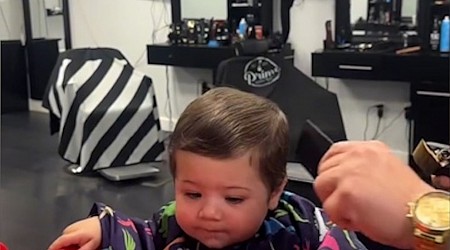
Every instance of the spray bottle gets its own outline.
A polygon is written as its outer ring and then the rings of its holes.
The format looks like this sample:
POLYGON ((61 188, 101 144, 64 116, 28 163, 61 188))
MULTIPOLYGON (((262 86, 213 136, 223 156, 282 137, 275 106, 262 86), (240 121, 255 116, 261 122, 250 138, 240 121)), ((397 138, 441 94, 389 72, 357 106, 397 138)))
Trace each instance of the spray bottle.
POLYGON ((449 52, 450 50, 450 21, 449 16, 445 16, 441 24, 440 44, 440 52, 449 52))

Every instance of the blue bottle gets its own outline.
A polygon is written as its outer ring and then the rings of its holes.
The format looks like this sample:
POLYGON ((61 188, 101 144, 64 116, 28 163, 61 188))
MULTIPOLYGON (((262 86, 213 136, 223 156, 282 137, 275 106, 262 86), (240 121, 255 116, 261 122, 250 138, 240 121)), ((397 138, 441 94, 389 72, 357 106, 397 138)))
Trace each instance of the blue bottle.
POLYGON ((240 22, 239 23, 239 34, 241 39, 242 39, 246 38, 248 25, 245 19, 246 18, 241 18, 240 22))
POLYGON ((441 24, 440 44, 440 52, 449 52, 450 50, 450 23, 449 16, 445 16, 441 24))

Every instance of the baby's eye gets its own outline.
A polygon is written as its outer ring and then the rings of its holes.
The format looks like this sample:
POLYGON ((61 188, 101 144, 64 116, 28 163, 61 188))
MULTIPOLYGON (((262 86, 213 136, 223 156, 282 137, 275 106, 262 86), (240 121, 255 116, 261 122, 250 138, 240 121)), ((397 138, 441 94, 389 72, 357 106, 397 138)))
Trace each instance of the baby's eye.
POLYGON ((244 200, 243 198, 235 197, 226 197, 226 201, 229 203, 234 204, 239 204, 243 202, 244 200))
POLYGON ((201 194, 200 193, 192 192, 187 192, 189 193, 185 193, 185 197, 186 196, 191 199, 196 200, 200 198, 201 198, 201 194))

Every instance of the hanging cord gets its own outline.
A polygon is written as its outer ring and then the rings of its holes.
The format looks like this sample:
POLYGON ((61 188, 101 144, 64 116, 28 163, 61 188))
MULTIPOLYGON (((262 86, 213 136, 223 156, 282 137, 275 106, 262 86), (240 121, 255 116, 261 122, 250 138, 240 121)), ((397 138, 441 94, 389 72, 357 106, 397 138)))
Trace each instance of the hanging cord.
POLYGON ((370 111, 374 109, 375 107, 376 109, 376 105, 373 105, 369 107, 368 108, 366 112, 366 119, 364 132, 363 137, 364 142, 366 139, 367 141, 367 133, 369 125, 369 117, 370 111))
POLYGON ((404 110, 402 110, 380 131, 380 133, 375 136, 374 139, 376 139, 380 138, 382 134, 386 132, 403 114, 404 112, 404 110))
POLYGON ((377 138, 380 128, 382 118, 380 117, 378 117, 376 128, 376 129, 373 136, 372 136, 371 140, 373 140, 377 138))

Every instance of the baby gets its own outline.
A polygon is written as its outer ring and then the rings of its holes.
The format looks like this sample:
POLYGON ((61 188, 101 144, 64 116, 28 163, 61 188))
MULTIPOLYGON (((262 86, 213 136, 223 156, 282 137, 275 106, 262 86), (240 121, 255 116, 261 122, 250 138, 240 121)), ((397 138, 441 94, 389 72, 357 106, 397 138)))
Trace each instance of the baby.
POLYGON ((299 249, 366 249, 356 238, 355 234, 340 229, 328 221, 326 216, 309 201, 295 194, 283 191, 287 182, 286 167, 289 140, 287 119, 277 105, 267 99, 251 94, 228 88, 215 88, 193 101, 182 114, 172 135, 169 147, 170 168, 174 180, 175 194, 175 201, 164 206, 149 221, 129 217, 102 204, 95 204, 91 212, 91 217, 68 226, 63 233, 48 249, 52 250, 67 249, 71 248, 84 250, 103 249, 125 250, 134 249, 156 250, 201 249, 260 249, 264 250, 299 249))

